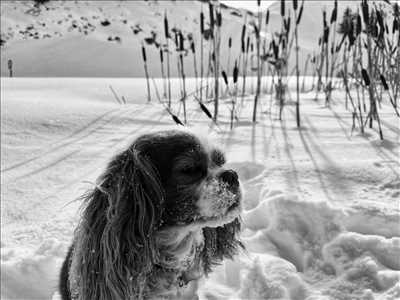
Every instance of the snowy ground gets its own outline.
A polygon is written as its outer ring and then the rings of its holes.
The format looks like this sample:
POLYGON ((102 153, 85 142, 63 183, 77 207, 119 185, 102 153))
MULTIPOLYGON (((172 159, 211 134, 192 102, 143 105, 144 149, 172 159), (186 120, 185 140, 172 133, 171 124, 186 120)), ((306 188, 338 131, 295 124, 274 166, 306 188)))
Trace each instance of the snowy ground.
MULTIPOLYGON (((229 131, 227 106, 223 104, 219 127, 212 126, 193 100, 189 100, 189 125, 209 132, 226 150, 229 162, 239 172, 245 192, 242 237, 247 249, 232 261, 224 262, 201 286, 199 299, 400 299, 400 221, 399 122, 385 105, 381 111, 384 128, 385 141, 380 141, 375 130, 370 130, 363 136, 351 131, 352 115, 343 108, 343 93, 336 93, 330 109, 313 100, 314 94, 302 94, 302 130, 295 129, 294 106, 287 106, 282 123, 276 119, 276 107, 270 104, 270 95, 262 97, 258 124, 254 127, 250 121, 252 97, 246 98, 234 131, 229 131)), ((56 289, 58 271, 77 220, 78 197, 93 184, 110 157, 139 135, 150 131, 176 127, 158 101, 146 104, 144 81, 127 79, 79 79, 1 78, 1 299, 51 299, 56 289), (120 96, 125 95, 128 105, 118 105, 109 88, 110 83, 120 96)))

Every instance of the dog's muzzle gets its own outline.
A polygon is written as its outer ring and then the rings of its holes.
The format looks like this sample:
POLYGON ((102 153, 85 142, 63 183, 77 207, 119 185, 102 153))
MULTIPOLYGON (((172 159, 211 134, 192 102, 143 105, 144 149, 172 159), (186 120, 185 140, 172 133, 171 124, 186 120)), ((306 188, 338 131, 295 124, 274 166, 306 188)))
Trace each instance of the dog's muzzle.
POLYGON ((206 183, 202 186, 201 196, 197 204, 200 217, 209 218, 221 218, 236 211, 239 213, 241 205, 242 194, 240 188, 239 178, 236 172, 230 169, 228 170, 222 170, 213 177, 208 179, 206 183))

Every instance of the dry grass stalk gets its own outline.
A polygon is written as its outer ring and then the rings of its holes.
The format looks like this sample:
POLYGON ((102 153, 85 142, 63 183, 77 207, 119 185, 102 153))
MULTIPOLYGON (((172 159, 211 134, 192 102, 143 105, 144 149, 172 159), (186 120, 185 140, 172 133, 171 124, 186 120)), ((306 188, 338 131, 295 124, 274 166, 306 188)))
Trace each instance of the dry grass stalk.
POLYGON ((167 82, 165 74, 164 65, 164 58, 163 51, 164 51, 161 46, 160 49, 160 56, 161 72, 163 83, 163 98, 167 98, 167 82))
POLYGON ((144 63, 144 67, 146 79, 147 87, 147 101, 149 102, 151 101, 150 88, 149 77, 147 63, 146 51, 144 46, 142 43, 142 56, 144 63))
POLYGON ((13 77, 13 63, 12 59, 10 59, 8 60, 8 64, 9 76, 10 78, 13 77))
POLYGON ((194 68, 195 80, 196 90, 197 92, 199 88, 198 85, 198 75, 197 64, 196 53, 196 49, 195 44, 193 39, 190 39, 190 46, 193 57, 193 62, 194 68))
POLYGON ((302 11, 303 11, 304 4, 304 0, 303 0, 299 13, 297 13, 297 11, 298 5, 297 0, 293 0, 294 17, 295 21, 295 41, 296 63, 296 122, 298 129, 300 126, 300 105, 299 74, 299 55, 298 34, 298 24, 300 23, 302 11))
POLYGON ((111 85, 109 85, 109 87, 115 98, 118 104, 122 104, 123 102, 119 99, 118 95, 115 91, 111 85))
POLYGON ((164 19, 164 30, 166 43, 167 63, 167 68, 168 88, 168 107, 171 108, 171 90, 170 71, 170 58, 169 41, 170 37, 168 21, 167 14, 165 10, 164 19))
POLYGON ((184 120, 185 124, 187 123, 186 104, 186 96, 187 98, 186 91, 186 77, 184 69, 184 63, 183 54, 185 51, 184 42, 184 38, 182 32, 179 32, 179 56, 180 66, 181 68, 180 73, 182 78, 183 92, 182 98, 181 100, 183 104, 184 116, 184 120))
POLYGON ((261 89, 261 78, 262 74, 261 61, 261 37, 260 33, 261 31, 262 17, 262 13, 260 7, 260 1, 258 1, 258 24, 253 24, 255 33, 256 40, 257 54, 257 82, 256 93, 254 101, 253 110, 253 116, 252 120, 254 124, 255 123, 257 118, 257 107, 261 89))
POLYGON ((203 98, 203 85, 204 67, 204 42, 204 19, 203 8, 203 4, 201 4, 200 23, 200 101, 202 104, 203 98))
POLYGON ((339 1, 335 0, 334 4, 334 8, 331 14, 330 24, 331 28, 333 25, 333 32, 330 50, 331 58, 330 70, 329 77, 325 90, 326 99, 325 100, 326 104, 329 104, 331 99, 331 95, 333 88, 333 74, 335 69, 336 59, 337 58, 336 54, 340 48, 336 48, 335 43, 336 38, 337 18, 338 6, 338 2, 339 1))
POLYGON ((184 125, 180 119, 179 119, 177 115, 174 114, 171 110, 171 108, 162 101, 160 95, 155 81, 153 77, 152 80, 156 94, 157 98, 159 101, 163 106, 168 113, 176 124, 179 125, 184 126, 184 125))

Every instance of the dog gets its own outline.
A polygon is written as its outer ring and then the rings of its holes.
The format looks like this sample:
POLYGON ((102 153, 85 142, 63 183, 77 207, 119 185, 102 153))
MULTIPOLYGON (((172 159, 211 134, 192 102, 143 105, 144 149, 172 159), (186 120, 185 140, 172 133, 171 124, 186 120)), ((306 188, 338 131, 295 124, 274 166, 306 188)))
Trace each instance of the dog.
POLYGON ((114 157, 98 180, 97 185, 85 195, 81 219, 75 231, 73 241, 61 269, 59 284, 59 290, 63 300, 76 299, 88 300, 93 299, 196 299, 196 293, 199 280, 211 272, 213 267, 219 264, 226 258, 231 259, 243 246, 239 237, 241 224, 240 219, 242 193, 237 173, 230 169, 224 168, 225 156, 220 150, 188 131, 168 130, 140 136, 124 151, 114 157))

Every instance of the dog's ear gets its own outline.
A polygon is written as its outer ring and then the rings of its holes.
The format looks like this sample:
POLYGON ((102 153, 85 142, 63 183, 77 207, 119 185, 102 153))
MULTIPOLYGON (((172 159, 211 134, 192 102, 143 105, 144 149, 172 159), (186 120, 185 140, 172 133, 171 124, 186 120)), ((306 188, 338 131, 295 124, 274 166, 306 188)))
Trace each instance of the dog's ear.
POLYGON ((239 249, 244 249, 244 245, 242 243, 239 239, 239 235, 241 228, 241 223, 238 217, 236 219, 229 223, 219 227, 206 227, 203 229, 204 241, 204 247, 202 253, 202 257, 203 267, 206 273, 211 272, 212 267, 221 263, 223 259, 232 259, 239 249))
POLYGON ((154 233, 160 224, 164 197, 164 193, 158 178, 156 170, 149 160, 132 147, 119 155, 111 162, 103 175, 99 184, 86 198, 87 202, 81 221, 75 234, 74 247, 70 276, 71 293, 81 299, 131 299, 141 298, 145 284, 145 279, 151 271, 158 254, 155 246, 154 233))

